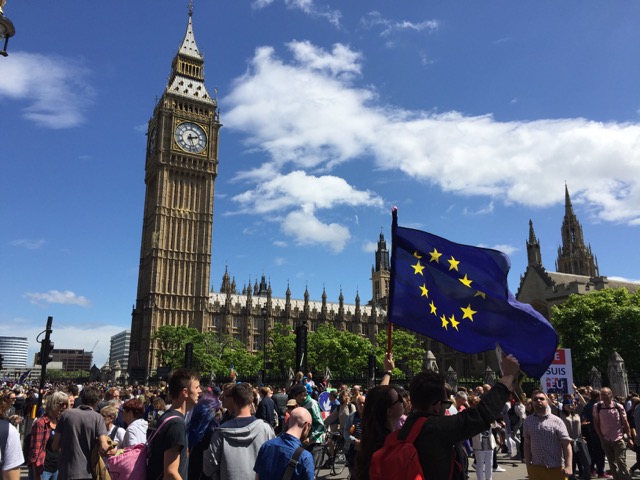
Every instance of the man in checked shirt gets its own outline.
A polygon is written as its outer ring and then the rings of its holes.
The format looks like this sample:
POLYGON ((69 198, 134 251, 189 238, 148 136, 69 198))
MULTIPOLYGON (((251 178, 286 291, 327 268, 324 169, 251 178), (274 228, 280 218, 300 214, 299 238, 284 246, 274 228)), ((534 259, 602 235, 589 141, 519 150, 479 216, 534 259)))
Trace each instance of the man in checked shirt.
POLYGON ((564 422, 558 417, 552 414, 549 405, 549 401, 545 393, 536 389, 532 394, 534 413, 526 418, 523 425, 524 433, 524 449, 525 459, 529 480, 561 480, 572 475, 572 453, 571 440, 564 422))

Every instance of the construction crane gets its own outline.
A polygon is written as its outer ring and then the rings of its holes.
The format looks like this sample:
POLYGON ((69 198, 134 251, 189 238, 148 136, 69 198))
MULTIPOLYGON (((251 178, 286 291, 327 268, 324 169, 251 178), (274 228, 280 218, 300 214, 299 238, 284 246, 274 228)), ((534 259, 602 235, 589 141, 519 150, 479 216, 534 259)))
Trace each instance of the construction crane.
POLYGON ((94 344, 91 350, 89 351, 92 353, 94 352, 96 347, 99 342, 99 340, 97 340, 94 344))

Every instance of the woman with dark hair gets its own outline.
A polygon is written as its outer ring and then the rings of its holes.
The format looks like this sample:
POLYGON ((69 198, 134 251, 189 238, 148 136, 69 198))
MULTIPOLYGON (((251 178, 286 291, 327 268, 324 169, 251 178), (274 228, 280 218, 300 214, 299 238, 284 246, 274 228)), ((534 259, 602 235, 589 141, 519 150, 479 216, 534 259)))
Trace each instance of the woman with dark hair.
POLYGON ((139 399, 135 398, 126 401, 122 407, 122 416, 127 426, 122 445, 123 448, 139 444, 145 443, 147 439, 148 422, 143 418, 144 414, 144 405, 139 399))
POLYGON ((209 446, 213 430, 219 425, 215 418, 218 411, 222 406, 221 402, 217 397, 207 394, 201 396, 198 402, 192 411, 187 433, 188 437, 189 455, 188 478, 198 479, 203 471, 203 458, 204 452, 209 446))
POLYGON ((370 463, 374 452, 382 447, 386 438, 395 428, 396 424, 405 411, 405 407, 402 395, 396 387, 388 385, 379 385, 370 390, 367 394, 362 417, 362 434, 360 450, 357 456, 357 464, 358 480, 368 480, 370 463))

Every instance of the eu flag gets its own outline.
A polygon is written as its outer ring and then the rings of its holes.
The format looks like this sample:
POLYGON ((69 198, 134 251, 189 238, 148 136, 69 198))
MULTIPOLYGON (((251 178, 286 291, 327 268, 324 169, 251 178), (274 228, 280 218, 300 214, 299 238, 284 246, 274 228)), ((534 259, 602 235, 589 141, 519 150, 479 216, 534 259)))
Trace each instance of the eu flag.
POLYGON ((540 378, 552 361, 557 347, 557 335, 550 323, 529 305, 518 302, 508 289, 507 277, 511 262, 505 254, 496 250, 458 244, 426 232, 397 226, 397 216, 394 210, 392 233, 391 284, 390 290, 389 321, 432 338, 458 351, 473 354, 495 349, 497 343, 506 354, 512 354, 518 358, 522 371, 533 378, 540 378))

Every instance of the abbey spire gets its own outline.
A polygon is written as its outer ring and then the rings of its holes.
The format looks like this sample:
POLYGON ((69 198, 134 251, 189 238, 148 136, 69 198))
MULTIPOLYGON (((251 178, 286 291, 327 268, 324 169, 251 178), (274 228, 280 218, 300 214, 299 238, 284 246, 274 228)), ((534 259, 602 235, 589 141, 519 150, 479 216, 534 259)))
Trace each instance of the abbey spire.
POLYGON ((599 271, 590 246, 585 245, 582 228, 574 212, 567 185, 565 185, 565 213, 561 229, 562 245, 558 247, 558 258, 556 262, 556 272, 594 277, 599 276, 599 271))
POLYGON ((526 243, 527 252, 528 260, 528 265, 534 266, 535 265, 542 266, 540 243, 535 234, 532 221, 530 218, 529 225, 529 238, 526 243))

